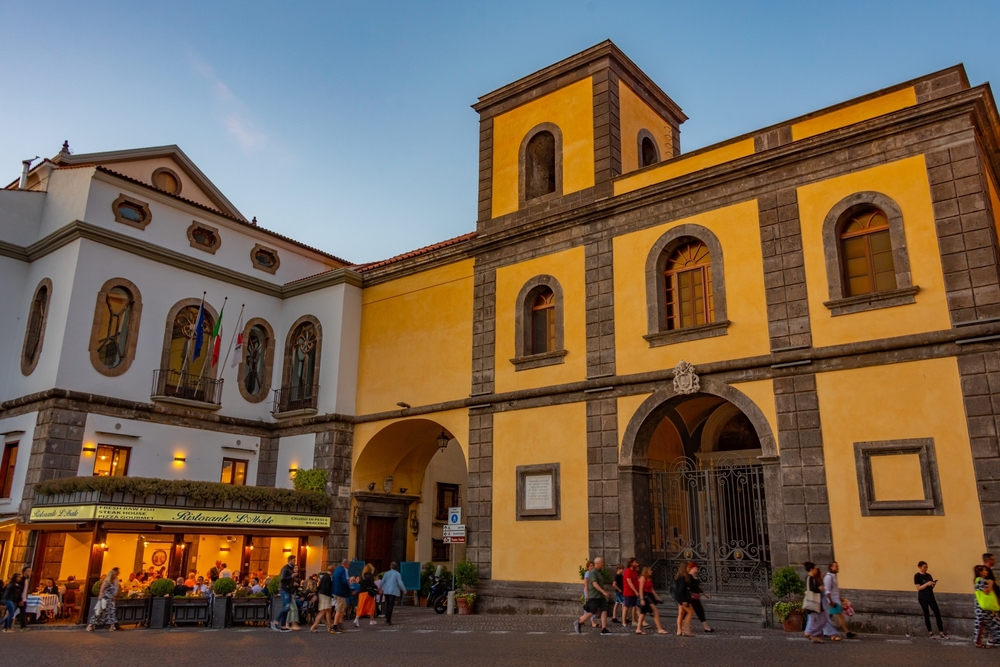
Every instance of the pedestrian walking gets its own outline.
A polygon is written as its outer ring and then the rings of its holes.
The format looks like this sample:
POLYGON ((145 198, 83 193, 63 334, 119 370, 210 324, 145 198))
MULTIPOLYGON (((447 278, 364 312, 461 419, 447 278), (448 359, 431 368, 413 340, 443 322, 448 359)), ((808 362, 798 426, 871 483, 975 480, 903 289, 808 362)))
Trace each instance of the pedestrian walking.
MULTIPOLYGON (((624 580, 623 576, 624 566, 620 563, 616 565, 616 573, 613 580, 613 586, 615 598, 615 602, 611 614, 611 619, 613 623, 620 623, 618 617, 619 609, 623 610, 624 595, 623 592, 624 580)), ((585 582, 585 590, 584 601, 586 601, 587 595, 586 593, 587 587, 585 582)), ((592 563, 588 563, 588 570, 592 567, 592 563)))
MULTIPOLYGON (((279 591, 282 601, 282 608, 277 618, 272 621, 272 629, 276 631, 287 632, 291 631, 286 624, 292 602, 292 597, 294 590, 294 570, 295 556, 289 556, 286 565, 282 567, 278 575, 279 581, 279 591)), ((221 566, 221 561, 216 563, 221 566)))
POLYGON ((310 629, 313 633, 318 632, 318 626, 322 620, 326 627, 328 632, 332 632, 332 604, 333 600, 332 595, 332 577, 334 569, 332 563, 328 563, 326 571, 320 577, 317 590, 318 594, 318 599, 317 608, 318 612, 310 629))
POLYGON ((119 568, 114 567, 106 575, 99 590, 98 597, 91 614, 86 630, 91 633, 97 626, 108 626, 110 631, 119 630, 116 614, 116 599, 119 589, 119 568))
POLYGON ((690 597, 690 603, 692 610, 702 624, 704 632, 709 633, 715 632, 708 624, 706 620, 706 616, 701 599, 711 599, 709 595, 702 592, 700 585, 700 568, 696 563, 692 562, 688 564, 688 586, 690 597))
POLYGON ((672 594, 678 606, 677 617, 677 636, 695 636, 690 630, 691 617, 694 613, 691 603, 689 566, 691 563, 680 565, 674 578, 672 594))
POLYGON ((636 631, 636 634, 646 634, 643 630, 644 619, 646 615, 652 614, 657 633, 662 635, 669 634, 662 626, 658 606, 662 601, 655 592, 652 579, 652 571, 650 567, 642 567, 640 571, 639 582, 640 589, 642 593, 642 601, 639 607, 639 614, 636 631))
POLYGON ((375 585, 374 574, 374 566, 369 563, 364 567, 360 583, 360 590, 356 615, 354 621, 354 627, 360 627, 360 618, 367 616, 370 620, 369 626, 377 624, 375 620, 376 606, 375 601, 378 590, 375 585))
MULTIPOLYGON (((292 593, 286 621, 289 630, 294 631, 301 631, 299 623, 300 619, 300 609, 298 595, 300 587, 300 569, 295 565, 292 570, 292 593)), ((220 573, 220 578, 228 578, 222 576, 220 573)))
POLYGON ((19 612, 19 605, 21 593, 23 575, 14 572, 9 583, 3 588, 2 599, 7 612, 4 619, 3 632, 6 633, 10 631, 15 617, 19 612))
POLYGON ((349 600, 352 594, 350 586, 349 568, 350 560, 344 558, 334 572, 333 577, 333 600, 335 615, 334 614, 333 632, 338 633, 344 632, 340 625, 347 612, 349 600))
POLYGON ((635 557, 627 559, 623 573, 623 586, 622 625, 627 630, 631 627, 627 615, 632 613, 632 620, 635 620, 641 596, 641 592, 639 586, 639 579, 635 557))
POLYGON ((975 644, 977 648, 1000 645, 1000 608, 994 582, 987 577, 992 566, 984 565, 977 565, 974 569, 975 613, 975 644))
POLYGON ((611 633, 607 628, 608 604, 613 591, 611 587, 610 577, 604 570, 604 561, 603 557, 596 557, 593 562, 594 566, 588 579, 589 588, 587 592, 587 602, 585 608, 585 612, 578 620, 574 621, 573 627, 575 632, 582 634, 582 624, 597 616, 601 618, 601 635, 607 635, 611 633))
POLYGON ((807 562, 803 564, 807 572, 806 593, 803 603, 803 610, 807 617, 807 623, 804 634, 809 639, 815 643, 823 643, 822 636, 826 636, 833 641, 838 641, 842 639, 836 629, 832 625, 828 616, 824 599, 824 589, 822 575, 818 566, 811 562, 807 562))
POLYGON ((18 616, 20 629, 24 633, 27 629, 27 599, 30 589, 30 582, 33 570, 29 567, 23 567, 21 574, 21 580, 19 583, 20 588, 18 594, 18 602, 19 612, 18 616))
POLYGON ((829 564, 828 569, 823 581, 825 600, 827 607, 827 612, 832 625, 840 630, 850 639, 855 638, 855 633, 849 631, 844 613, 844 609, 851 606, 850 601, 841 597, 838 580, 839 564, 835 561, 829 564))
POLYGON ((382 593, 385 599, 384 607, 385 609, 386 625, 392 626, 393 609, 396 603, 407 591, 399 571, 399 566, 397 562, 393 561, 389 569, 382 578, 382 593))
MULTIPOLYGON (((584 582, 583 601, 583 607, 585 608, 589 599, 590 583, 590 575, 594 568, 594 562, 587 560, 585 567, 585 572, 583 578, 584 582)), ((592 628, 597 628, 597 624, 596 620, 592 618, 591 623, 592 628)))
MULTIPOLYGON (((940 639, 949 639, 944 630, 940 612, 933 592, 937 582, 928 571, 928 565, 924 560, 917 563, 918 571, 914 576, 914 584, 918 594, 918 601, 922 610, 926 627, 931 639, 935 639, 930 620, 930 612, 933 611, 940 639)), ((852 637, 849 632, 848 637, 852 637)))

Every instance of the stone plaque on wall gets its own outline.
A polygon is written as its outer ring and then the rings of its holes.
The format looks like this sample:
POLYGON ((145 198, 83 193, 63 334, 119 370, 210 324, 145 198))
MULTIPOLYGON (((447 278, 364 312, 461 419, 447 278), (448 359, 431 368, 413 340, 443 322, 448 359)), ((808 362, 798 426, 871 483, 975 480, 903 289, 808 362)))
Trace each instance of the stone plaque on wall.
POLYGON ((517 481, 517 520, 558 520, 560 516, 560 502, 559 463, 520 466, 516 467, 517 481))

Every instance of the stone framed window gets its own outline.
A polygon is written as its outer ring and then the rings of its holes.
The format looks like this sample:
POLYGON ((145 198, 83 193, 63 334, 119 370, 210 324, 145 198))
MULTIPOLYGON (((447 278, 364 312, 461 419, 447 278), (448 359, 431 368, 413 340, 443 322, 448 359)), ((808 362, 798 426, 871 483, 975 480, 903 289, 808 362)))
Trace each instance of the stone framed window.
POLYGON ((152 183, 159 189, 174 195, 180 195, 182 184, 180 177, 171 169, 164 167, 160 167, 153 171, 151 178, 152 183))
POLYGON ((199 312, 202 302, 201 298, 190 298, 179 301, 171 309, 167 318, 160 366, 154 374, 153 400, 178 403, 202 409, 217 410, 221 404, 222 380, 215 380, 222 363, 212 367, 212 341, 211 336, 218 314, 208 301, 204 301, 204 316, 200 327, 198 326, 199 312), (200 353, 195 359, 195 352, 200 338, 200 353))
POLYGON ((250 254, 253 267, 260 270, 273 274, 275 274, 280 265, 280 259, 277 251, 262 245, 258 243, 255 245, 250 254))
POLYGON ((122 193, 112 204, 112 209, 115 221, 135 228, 143 231, 151 221, 152 217, 148 203, 122 193))
POLYGON ((218 229, 209 225, 194 220, 187 230, 187 235, 191 246, 213 254, 221 247, 221 237, 218 229))
POLYGON ((560 485, 560 463, 548 463, 522 466, 516 466, 516 520, 561 520, 560 485))
POLYGON ((297 413, 303 411, 315 412, 317 403, 319 384, 319 374, 322 346, 322 330, 318 319, 311 315, 306 315, 299 318, 291 327, 284 348, 284 359, 281 388, 277 392, 274 409, 274 413, 297 413))
POLYGON ((134 360, 142 308, 141 296, 137 287, 131 282, 123 278, 116 278, 106 281, 98 294, 89 346, 90 359, 95 370, 104 375, 114 377, 124 374, 134 360))
POLYGON ((29 309, 25 332, 20 365, 22 374, 26 376, 31 374, 37 365, 41 353, 48 313, 51 301, 52 283, 49 278, 44 278, 36 288, 29 309))
POLYGON ((666 231, 654 244, 647 257, 646 272, 648 334, 644 336, 651 347, 727 334, 728 326, 724 267, 722 247, 714 233, 701 225, 683 224, 666 231))
POLYGON ((274 335, 271 326, 261 318, 253 318, 248 320, 242 333, 243 348, 238 373, 238 384, 241 395, 249 402, 256 403, 263 401, 267 396, 271 387, 273 371, 274 345, 274 335))
POLYGON ((859 442, 854 443, 857 477, 862 516, 917 515, 943 515, 944 511, 933 437, 895 440, 859 442))
POLYGON ((660 152, 655 139, 651 133, 646 129, 641 129, 637 136, 637 153, 639 160, 639 168, 650 166, 660 162, 660 152))
POLYGON ((522 141, 519 151, 519 203, 521 207, 561 196, 563 188, 562 141, 562 133, 558 126, 552 123, 542 123, 529 130, 522 141))
POLYGON ((564 348, 564 303, 562 287, 556 278, 549 275, 539 275, 526 282, 519 292, 515 306, 515 358, 510 360, 517 371, 564 363, 567 352, 564 348))
POLYGON ((919 287, 912 284, 902 212, 897 204, 886 195, 872 191, 864 191, 845 197, 829 211, 824 221, 822 232, 829 293, 829 300, 823 303, 835 316, 914 303, 919 287))

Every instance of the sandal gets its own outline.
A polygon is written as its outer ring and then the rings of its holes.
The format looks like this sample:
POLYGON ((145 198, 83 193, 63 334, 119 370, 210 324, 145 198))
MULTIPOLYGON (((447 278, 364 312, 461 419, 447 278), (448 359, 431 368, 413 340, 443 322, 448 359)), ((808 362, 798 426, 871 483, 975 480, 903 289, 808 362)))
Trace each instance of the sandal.
POLYGON ((714 633, 715 631, 715 630, 711 628, 707 628, 703 630, 706 633, 714 633))
POLYGON ((646 633, 640 629, 641 630, 636 630, 634 634, 639 635, 644 635, 648 634, 646 633))
POLYGON ((86 630, 88 632, 93 632, 94 630, 94 629, 93 625, 87 625, 86 630))
POLYGON ((825 643, 820 639, 816 637, 809 636, 807 635, 811 642, 816 643, 825 643))
POLYGON ((977 648, 986 649, 990 647, 987 644, 977 643, 976 642, 975 646, 977 648))
POLYGON ((841 638, 839 635, 829 636, 829 640, 835 642, 842 641, 842 636, 841 638))

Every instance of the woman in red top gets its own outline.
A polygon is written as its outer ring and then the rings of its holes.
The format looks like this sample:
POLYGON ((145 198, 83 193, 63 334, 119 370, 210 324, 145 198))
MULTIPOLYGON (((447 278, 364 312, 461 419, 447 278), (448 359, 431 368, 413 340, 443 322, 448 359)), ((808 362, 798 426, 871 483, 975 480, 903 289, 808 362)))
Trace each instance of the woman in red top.
POLYGON ((642 599, 639 608, 639 618, 636 631, 636 634, 645 634, 643 631, 643 622, 646 615, 652 612, 654 623, 657 629, 657 634, 669 634, 662 628, 659 612, 657 605, 662 601, 655 592, 653 587, 651 567, 642 567, 639 579, 639 586, 642 593, 642 599))

